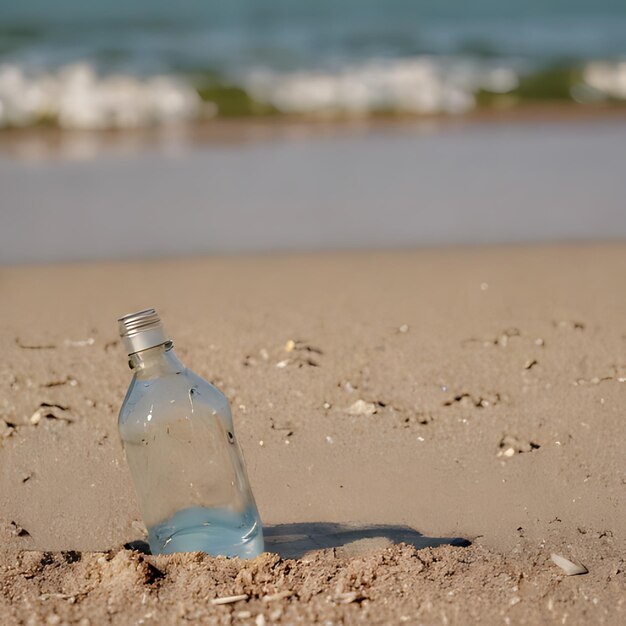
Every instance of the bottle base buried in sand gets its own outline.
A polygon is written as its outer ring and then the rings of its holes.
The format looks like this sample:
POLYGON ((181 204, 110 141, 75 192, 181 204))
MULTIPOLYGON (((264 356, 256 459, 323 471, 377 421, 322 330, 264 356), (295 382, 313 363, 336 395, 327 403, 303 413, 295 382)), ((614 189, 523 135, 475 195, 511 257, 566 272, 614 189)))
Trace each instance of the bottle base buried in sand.
POLYGON ((212 508, 194 507, 179 511, 170 518, 150 528, 148 540, 152 554, 169 554, 177 552, 203 552, 215 556, 237 557, 245 559, 255 558, 264 551, 264 544, 261 523, 255 508, 250 508, 241 513, 224 508, 212 508))

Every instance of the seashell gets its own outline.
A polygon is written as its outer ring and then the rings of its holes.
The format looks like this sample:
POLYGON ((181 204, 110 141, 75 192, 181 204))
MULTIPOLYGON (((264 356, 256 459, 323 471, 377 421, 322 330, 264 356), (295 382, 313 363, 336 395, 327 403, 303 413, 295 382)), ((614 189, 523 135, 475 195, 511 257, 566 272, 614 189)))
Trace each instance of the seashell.
POLYGON ((583 565, 579 563, 575 563, 557 554, 553 553, 551 555, 551 559, 556 565, 562 569, 567 576, 579 575, 584 574, 588 572, 587 568, 583 565))

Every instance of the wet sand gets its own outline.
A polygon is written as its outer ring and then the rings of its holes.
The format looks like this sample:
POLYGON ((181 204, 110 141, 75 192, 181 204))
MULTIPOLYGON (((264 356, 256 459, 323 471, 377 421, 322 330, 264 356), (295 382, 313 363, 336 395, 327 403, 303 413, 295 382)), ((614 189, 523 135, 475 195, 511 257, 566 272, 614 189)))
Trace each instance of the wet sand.
POLYGON ((216 141, 191 146, 172 137, 161 149, 103 152, 85 136, 75 144, 73 158, 38 159, 36 150, 22 161, 0 156, 0 186, 3 195, 0 216, 0 263, 35 263, 233 253, 515 243, 626 238, 626 180, 622 174, 626 153, 626 123, 615 118, 550 124, 540 122, 452 124, 409 123, 354 130, 322 130, 312 136, 310 127, 276 136, 263 136, 256 141, 223 143, 216 141))
POLYGON ((626 246, 607 244, 329 254, 220 257, 148 262, 19 267, 1 269, 2 331, 0 450, 0 613, 15 623, 176 623, 189 618, 211 623, 468 623, 623 623, 625 611, 623 406, 626 392, 626 246), (246 564, 203 556, 153 557, 123 545, 144 540, 143 529, 116 430, 116 416, 130 377, 116 331, 117 316, 149 306, 158 308, 183 362, 227 393, 272 553, 246 564), (585 564, 588 574, 569 577, 549 559, 552 552, 585 564), (239 594, 246 598, 215 605, 211 600, 239 594))

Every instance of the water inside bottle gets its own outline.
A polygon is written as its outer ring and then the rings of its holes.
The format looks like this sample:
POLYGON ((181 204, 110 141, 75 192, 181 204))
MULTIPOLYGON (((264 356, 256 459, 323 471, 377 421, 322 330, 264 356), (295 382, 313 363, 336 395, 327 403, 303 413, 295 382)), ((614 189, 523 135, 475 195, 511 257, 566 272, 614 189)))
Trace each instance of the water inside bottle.
POLYGON ((129 466, 134 479, 143 519, 149 531, 149 544, 153 554, 198 551, 231 557, 254 558, 263 551, 262 526, 249 485, 226 398, 219 391, 187 369, 164 373, 155 379, 138 381, 132 385, 120 415, 119 428, 129 466))
POLYGON ((169 519, 149 529, 149 543, 152 554, 160 553, 167 554, 178 552, 202 551, 212 555, 220 555, 230 557, 253 558, 263 551, 263 540, 260 521, 255 508, 251 506, 242 513, 222 508, 191 507, 178 512, 169 519))

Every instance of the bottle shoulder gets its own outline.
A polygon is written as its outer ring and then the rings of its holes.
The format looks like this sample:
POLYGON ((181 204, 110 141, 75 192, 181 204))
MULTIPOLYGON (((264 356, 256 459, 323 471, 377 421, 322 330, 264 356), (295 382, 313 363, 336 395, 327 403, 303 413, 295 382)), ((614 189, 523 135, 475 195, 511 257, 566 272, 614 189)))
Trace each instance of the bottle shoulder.
POLYGON ((190 370, 185 369, 180 372, 163 375, 153 379, 142 379, 135 375, 130 384, 119 414, 119 424, 124 423, 130 415, 136 412, 148 414, 166 409, 171 412, 175 409, 185 410, 188 405, 191 409, 204 407, 215 413, 230 417, 230 410, 227 398, 219 389, 190 370))

